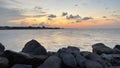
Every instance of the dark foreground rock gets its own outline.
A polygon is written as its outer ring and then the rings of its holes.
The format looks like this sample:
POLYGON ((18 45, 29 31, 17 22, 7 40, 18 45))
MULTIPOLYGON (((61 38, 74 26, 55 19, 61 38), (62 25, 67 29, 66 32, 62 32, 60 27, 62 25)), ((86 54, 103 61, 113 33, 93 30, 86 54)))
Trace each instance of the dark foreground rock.
POLYGON ((45 61, 42 65, 41 65, 37 68, 61 68, 61 64, 62 62, 60 58, 56 56, 51 56, 46 60, 45 61))
POLYGON ((112 49, 106 46, 102 43, 98 43, 96 44, 95 44, 92 46, 93 50, 94 53, 101 54, 105 53, 106 54, 110 54, 114 52, 112 49))
POLYGON ((0 57, 0 68, 8 68, 9 67, 8 63, 9 63, 8 59, 4 57, 0 57))
POLYGON ((32 68, 32 65, 28 65, 22 64, 16 64, 10 68, 32 68))
POLYGON ((3 46, 0 42, 0 54, 2 54, 3 53, 5 49, 4 44, 3 46))
POLYGON ((33 55, 46 55, 47 53, 46 49, 38 42, 36 40, 32 40, 26 43, 24 48, 22 49, 22 53, 23 52, 33 55))
POLYGON ((42 64, 47 58, 47 56, 41 56, 43 55, 37 56, 33 56, 26 54, 19 53, 12 51, 8 50, 6 51, 1 55, 4 57, 6 57, 9 61, 9 63, 10 67, 14 65, 15 64, 26 64, 30 65, 35 66, 42 64))
POLYGON ((22 50, 22 52, 16 52, 8 50, 4 51, 5 47, 1 44, 0 45, 0 68, 120 68, 120 45, 116 45, 113 49, 106 46, 102 43, 99 43, 92 46, 93 50, 93 52, 83 51, 79 51, 81 50, 77 47, 71 46, 67 46, 69 47, 59 49, 57 52, 47 52, 45 48, 39 43, 35 40, 30 40, 32 41, 27 42, 25 46, 22 50))

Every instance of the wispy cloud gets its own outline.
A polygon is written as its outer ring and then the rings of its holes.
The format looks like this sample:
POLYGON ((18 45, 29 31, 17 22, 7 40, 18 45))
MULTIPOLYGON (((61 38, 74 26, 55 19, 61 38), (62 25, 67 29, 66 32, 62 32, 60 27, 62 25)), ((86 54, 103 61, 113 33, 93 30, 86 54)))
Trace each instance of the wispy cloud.
POLYGON ((56 18, 57 16, 53 14, 48 15, 49 18, 56 18))

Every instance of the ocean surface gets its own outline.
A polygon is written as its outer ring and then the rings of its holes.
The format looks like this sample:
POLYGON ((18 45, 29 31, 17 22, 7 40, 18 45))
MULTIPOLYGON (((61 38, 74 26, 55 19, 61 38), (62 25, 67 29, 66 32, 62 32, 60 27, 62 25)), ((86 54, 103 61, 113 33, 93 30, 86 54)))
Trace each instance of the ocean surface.
POLYGON ((6 48, 7 49, 19 52, 20 51, 21 51, 25 44, 29 41, 33 39, 37 40, 40 44, 44 46, 48 51, 56 51, 60 48, 70 46, 74 46, 79 47, 83 52, 84 50, 91 51, 92 49, 92 47, 91 46, 96 43, 103 43, 108 46, 112 48, 117 44, 120 44, 120 29, 40 29, 36 30, 0 30, 0 43, 2 43, 6 48))

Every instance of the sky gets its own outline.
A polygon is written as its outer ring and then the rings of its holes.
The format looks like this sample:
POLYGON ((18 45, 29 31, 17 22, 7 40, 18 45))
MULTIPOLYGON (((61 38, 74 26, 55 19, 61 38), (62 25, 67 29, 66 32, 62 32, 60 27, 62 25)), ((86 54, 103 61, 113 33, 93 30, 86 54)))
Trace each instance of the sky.
POLYGON ((72 28, 119 28, 120 26, 120 4, 120 0, 0 0, 0 26, 44 26, 55 27, 72 28))

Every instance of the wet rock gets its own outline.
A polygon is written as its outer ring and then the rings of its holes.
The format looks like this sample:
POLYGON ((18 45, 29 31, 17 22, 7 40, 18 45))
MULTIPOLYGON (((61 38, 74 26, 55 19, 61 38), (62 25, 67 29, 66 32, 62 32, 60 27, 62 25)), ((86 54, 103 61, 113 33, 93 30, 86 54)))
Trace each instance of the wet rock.
POLYGON ((28 65, 22 64, 16 64, 10 68, 32 68, 32 65, 28 65))
POLYGON ((85 62, 86 68, 103 68, 103 66, 99 63, 95 61, 89 60, 88 60, 85 62))
POLYGON ((4 57, 0 57, 0 68, 8 68, 9 67, 9 63, 8 65, 9 62, 8 59, 4 57))
POLYGON ((42 65, 41 65, 37 68, 61 68, 61 59, 59 57, 55 56, 51 56, 46 60, 45 61, 42 65))
POLYGON ((22 53, 23 52, 34 55, 46 55, 47 53, 46 49, 38 42, 36 40, 32 40, 26 43, 24 48, 22 49, 22 53))
POLYGON ((99 43, 95 44, 92 46, 93 50, 94 53, 101 54, 106 53, 104 54, 109 54, 113 53, 113 50, 110 48, 106 46, 102 43, 99 43))

